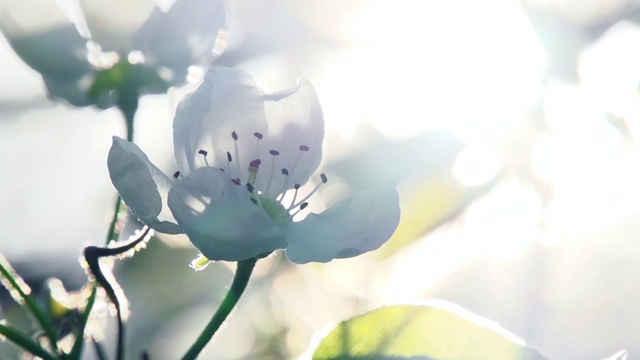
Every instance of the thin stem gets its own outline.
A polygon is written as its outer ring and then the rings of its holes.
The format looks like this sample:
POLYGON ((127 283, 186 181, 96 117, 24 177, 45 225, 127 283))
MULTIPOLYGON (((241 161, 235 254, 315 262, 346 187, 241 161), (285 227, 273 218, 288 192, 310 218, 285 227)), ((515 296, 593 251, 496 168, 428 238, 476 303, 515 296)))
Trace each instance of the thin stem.
POLYGON ((81 322, 78 333, 75 340, 72 350, 69 356, 70 360, 76 360, 80 359, 80 355, 82 351, 84 342, 84 332, 86 328, 87 324, 89 320, 90 312, 95 302, 97 294, 97 288, 94 286, 88 299, 86 307, 84 312, 81 317, 81 322))
POLYGON ((225 297, 214 315, 196 341, 181 360, 192 360, 196 358, 211 339, 236 305, 246 288, 257 260, 254 258, 238 262, 236 273, 231 286, 225 297))
MULTIPOLYGON (((134 135, 134 122, 135 116, 138 106, 138 98, 136 94, 135 100, 131 99, 127 102, 120 99, 120 103, 118 107, 122 113, 125 121, 127 136, 127 140, 132 142, 134 135)), ((83 317, 83 325, 78 336, 79 340, 76 340, 72 353, 77 358, 82 350, 84 331, 91 311, 95 302, 96 289, 94 288, 87 304, 83 317)), ((118 220, 122 204, 122 199, 118 194, 114 207, 113 217, 110 223, 105 241, 105 244, 108 245, 110 241, 115 240, 116 227, 118 220)), ((118 308, 118 317, 119 321, 118 332, 118 356, 121 357, 124 351, 123 336, 123 327, 118 308)))
POLYGON ((114 212, 113 217, 110 223, 107 236, 105 240, 105 245, 107 245, 113 240, 114 240, 115 235, 115 231, 118 220, 120 209, 121 211, 121 205, 122 203, 121 198, 118 194, 114 208, 114 212))

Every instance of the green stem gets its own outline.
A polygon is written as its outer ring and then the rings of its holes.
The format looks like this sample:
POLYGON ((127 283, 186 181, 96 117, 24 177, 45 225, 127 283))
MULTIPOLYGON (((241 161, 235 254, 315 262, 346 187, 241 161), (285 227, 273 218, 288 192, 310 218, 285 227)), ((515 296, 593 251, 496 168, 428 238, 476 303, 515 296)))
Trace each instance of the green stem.
MULTIPOLYGON (((135 116, 138 106, 138 99, 136 94, 135 100, 131 99, 125 101, 121 97, 119 106, 118 106, 124 117, 127 135, 127 140, 132 142, 134 135, 134 122, 135 116)), ((94 288, 90 297, 83 316, 83 322, 81 328, 81 332, 77 335, 79 340, 77 339, 72 352, 77 358, 82 350, 84 332, 90 313, 95 302, 96 293, 96 289, 94 288)), ((118 194, 114 207, 113 217, 110 223, 105 241, 107 246, 115 237, 117 223, 122 204, 122 199, 118 194)), ((124 351, 123 336, 123 328, 120 320, 119 324, 118 345, 118 353, 121 357, 124 351)))
POLYGON ((46 360, 57 360, 54 356, 50 354, 39 345, 30 338, 14 328, 6 324, 0 323, 0 334, 13 342, 32 354, 46 360))
POLYGON ((246 288, 257 260, 254 258, 238 262, 236 273, 231 286, 225 297, 213 317, 195 342, 181 360, 191 360, 196 358, 211 339, 236 305, 246 288))
POLYGON ((83 348, 84 340, 84 333, 87 324, 89 320, 90 312, 95 302, 97 293, 97 288, 93 286, 93 288, 87 302, 84 313, 82 314, 80 327, 77 335, 71 352, 69 356, 70 360, 79 360, 83 348))
POLYGON ((125 87, 125 88, 119 97, 118 106, 124 117, 127 131, 127 140, 133 143, 134 133, 134 125, 135 115, 138 109, 139 95, 137 91, 134 87, 125 87))
POLYGON ((105 245, 106 245, 110 244, 108 243, 114 240, 115 234, 116 225, 118 221, 118 217, 121 207, 121 198, 118 194, 115 204, 114 209, 114 214, 110 224, 107 236, 105 240, 105 245))

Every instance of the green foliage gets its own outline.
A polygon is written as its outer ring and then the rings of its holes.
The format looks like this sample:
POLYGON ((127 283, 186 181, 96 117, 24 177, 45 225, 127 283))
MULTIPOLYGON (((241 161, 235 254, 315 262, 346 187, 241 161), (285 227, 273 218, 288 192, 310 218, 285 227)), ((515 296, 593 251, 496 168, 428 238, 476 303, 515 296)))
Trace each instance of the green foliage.
POLYGON ((374 310, 368 313, 342 322, 326 337, 321 341, 313 356, 313 360, 354 359, 454 359, 460 360, 469 359, 477 360, 504 359, 532 360, 545 359, 538 352, 519 343, 516 337, 496 325, 465 310, 451 306, 432 305, 428 306, 396 305, 374 310))

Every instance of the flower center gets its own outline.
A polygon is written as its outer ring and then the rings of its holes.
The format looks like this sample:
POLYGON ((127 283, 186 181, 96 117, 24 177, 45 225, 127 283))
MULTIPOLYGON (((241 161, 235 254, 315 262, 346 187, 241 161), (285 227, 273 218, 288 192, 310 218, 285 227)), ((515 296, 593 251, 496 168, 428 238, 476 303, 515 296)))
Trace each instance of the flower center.
MULTIPOLYGON (((252 202, 263 209, 275 222, 280 224, 291 221, 297 214, 308 206, 308 201, 318 190, 324 184, 328 182, 325 174, 320 175, 320 182, 305 196, 301 200, 298 197, 301 184, 294 184, 291 188, 291 180, 303 155, 309 151, 310 147, 306 145, 299 145, 297 153, 289 165, 278 170, 277 162, 281 154, 279 150, 271 149, 263 160, 260 156, 260 144, 265 136, 259 132, 254 132, 253 136, 256 140, 256 148, 254 157, 248 157, 244 154, 240 154, 238 143, 240 139, 236 131, 232 131, 231 136, 234 142, 233 148, 226 151, 226 164, 219 169, 228 173, 233 183, 238 186, 245 186, 252 202), (247 172, 241 171, 243 167, 242 163, 247 164, 248 160, 247 172), (289 191, 293 192, 292 196, 286 196, 289 191), (266 171, 268 175, 261 175, 266 171), (287 198, 287 205, 284 204, 287 198)), ((199 150, 198 154, 202 156, 206 167, 211 167, 208 158, 209 153, 205 150, 199 150)), ((179 179, 180 173, 176 172, 174 178, 179 179)))

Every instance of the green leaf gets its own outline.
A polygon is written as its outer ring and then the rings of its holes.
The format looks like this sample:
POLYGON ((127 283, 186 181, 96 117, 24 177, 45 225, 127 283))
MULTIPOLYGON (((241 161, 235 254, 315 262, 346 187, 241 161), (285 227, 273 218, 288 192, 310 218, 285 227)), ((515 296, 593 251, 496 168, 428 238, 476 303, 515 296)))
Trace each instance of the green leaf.
POLYGON ((348 359, 452 359, 462 360, 467 359, 480 360, 507 359, 530 360, 545 359, 536 351, 524 346, 524 342, 512 334, 493 323, 455 305, 438 301, 427 306, 397 305, 384 307, 340 323, 330 334, 321 341, 313 356, 313 360, 348 359))
POLYGON ((0 322, 0 336, 5 337, 32 354, 46 360, 55 360, 56 358, 50 354, 37 343, 29 337, 17 330, 7 324, 0 322))
POLYGON ((52 320, 30 294, 31 290, 21 277, 16 272, 5 257, 0 254, 0 281, 10 293, 14 300, 21 305, 25 306, 38 323, 49 339, 54 351, 58 352, 57 343, 57 334, 52 324, 52 320))

